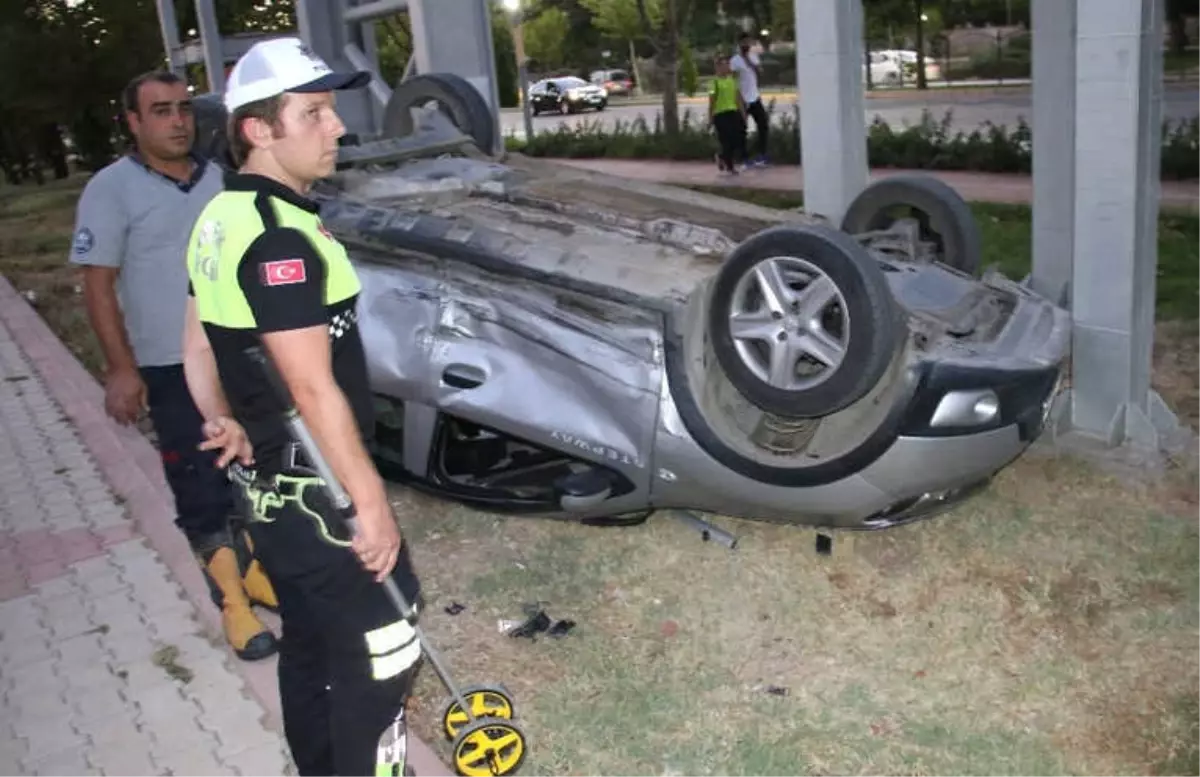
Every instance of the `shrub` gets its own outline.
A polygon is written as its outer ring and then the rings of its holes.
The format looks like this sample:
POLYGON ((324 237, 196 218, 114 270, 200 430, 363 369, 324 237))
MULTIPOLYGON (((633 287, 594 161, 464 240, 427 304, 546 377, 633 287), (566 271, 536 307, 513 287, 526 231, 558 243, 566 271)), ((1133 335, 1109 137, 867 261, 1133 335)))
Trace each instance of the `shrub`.
MULTIPOLYGON (((950 112, 939 122, 926 110, 919 124, 895 130, 878 117, 867 129, 868 162, 872 167, 947 170, 1005 173, 1029 173, 1032 168, 1031 128, 1022 120, 1014 129, 989 124, 968 133, 959 131, 952 134, 950 112)), ((659 118, 651 124, 641 117, 631 121, 617 121, 607 129, 597 120, 537 134, 530 143, 508 137, 507 148, 538 157, 695 160, 710 161, 717 150, 717 141, 701 116, 687 110, 682 114, 680 132, 674 139, 666 135, 659 118)), ((1161 174, 1165 180, 1192 180, 1200 176, 1200 119, 1192 119, 1172 127, 1164 122, 1161 174)), ((769 154, 779 164, 800 164, 800 139, 795 116, 783 115, 773 122, 769 154)), ((773 100, 768 110, 774 115, 775 107, 773 100)))

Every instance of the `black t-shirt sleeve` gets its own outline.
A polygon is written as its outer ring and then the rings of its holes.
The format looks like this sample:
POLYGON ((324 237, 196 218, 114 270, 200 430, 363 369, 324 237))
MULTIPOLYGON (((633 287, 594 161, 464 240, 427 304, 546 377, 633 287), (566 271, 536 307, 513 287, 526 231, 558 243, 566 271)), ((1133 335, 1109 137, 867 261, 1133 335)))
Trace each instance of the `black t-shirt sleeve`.
POLYGON ((253 242, 237 269, 239 284, 256 321, 259 333, 305 328, 328 323, 328 314, 324 303, 325 263, 303 232, 288 228, 274 228, 267 230, 253 242))

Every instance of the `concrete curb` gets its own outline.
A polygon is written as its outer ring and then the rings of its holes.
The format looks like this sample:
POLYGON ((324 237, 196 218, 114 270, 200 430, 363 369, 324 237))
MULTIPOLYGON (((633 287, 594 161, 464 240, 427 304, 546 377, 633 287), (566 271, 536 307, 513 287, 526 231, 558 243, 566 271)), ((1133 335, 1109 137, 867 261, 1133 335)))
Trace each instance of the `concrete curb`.
MULTIPOLYGON (((147 439, 133 427, 119 427, 103 410, 103 389, 50 329, 46 323, 4 277, 0 275, 0 320, 41 377, 55 401, 60 405, 116 495, 123 499, 134 523, 153 549, 160 555, 199 612, 202 626, 224 646, 220 617, 211 601, 207 585, 181 532, 177 530, 170 516, 174 514, 173 500, 161 470, 159 455, 147 439)), ((240 661, 226 645, 225 650, 257 701, 267 713, 267 725, 282 734, 282 720, 274 658, 258 662, 240 661)), ((426 744, 409 734, 410 761, 418 776, 448 777, 454 774, 426 744)))

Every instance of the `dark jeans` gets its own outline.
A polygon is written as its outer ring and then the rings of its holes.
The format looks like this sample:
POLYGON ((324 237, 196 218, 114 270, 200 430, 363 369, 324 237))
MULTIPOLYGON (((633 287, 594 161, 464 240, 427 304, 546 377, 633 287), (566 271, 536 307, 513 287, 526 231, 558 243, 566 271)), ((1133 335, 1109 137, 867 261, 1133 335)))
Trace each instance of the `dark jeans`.
MULTIPOLYGON (((317 477, 278 478, 270 485, 237 486, 257 556, 276 589, 282 626, 278 672, 285 735, 300 775, 376 775, 376 749, 381 736, 399 716, 411 691, 419 650, 412 627, 402 619, 382 589, 346 545, 347 539, 317 477)), ((416 605, 420 591, 407 546, 403 543, 393 576, 409 603, 416 605)))
POLYGON ((739 155, 744 163, 747 158, 745 125, 740 113, 736 110, 718 113, 713 116, 713 121, 720 147, 719 155, 722 163, 726 169, 732 170, 735 155, 739 155))
POLYGON ((747 106, 747 112, 754 121, 757 135, 756 148, 758 157, 765 159, 767 156, 770 127, 769 117, 760 98, 747 106))
POLYGON ((229 518, 235 509, 232 488, 224 472, 215 466, 215 453, 196 450, 203 438, 202 431, 203 420, 190 395, 181 365, 142 367, 140 372, 147 387, 149 414, 157 436, 165 477, 174 497, 177 517, 175 523, 185 535, 194 551, 202 552, 213 548, 216 543, 229 544, 229 518))

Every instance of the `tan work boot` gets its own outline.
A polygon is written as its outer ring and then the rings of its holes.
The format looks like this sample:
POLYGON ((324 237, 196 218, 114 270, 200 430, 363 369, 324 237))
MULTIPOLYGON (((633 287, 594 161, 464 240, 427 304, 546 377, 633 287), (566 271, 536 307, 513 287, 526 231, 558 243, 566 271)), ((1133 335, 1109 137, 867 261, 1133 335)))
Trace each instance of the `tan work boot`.
POLYGON ((252 611, 250 601, 245 591, 236 553, 232 547, 223 546, 216 549, 209 557, 205 565, 205 571, 219 593, 223 626, 226 638, 239 658, 250 661, 266 658, 278 652, 278 645, 274 636, 259 620, 252 611))
POLYGON ((248 564, 244 564, 243 587, 252 604, 260 606, 273 612, 278 611, 278 600, 270 580, 260 562, 253 555, 253 542, 248 532, 242 531, 240 535, 250 560, 248 564))

